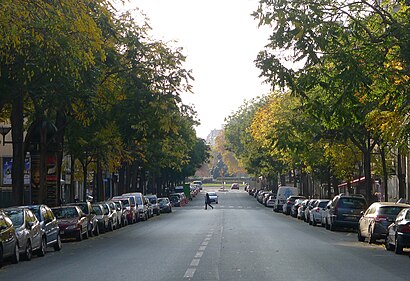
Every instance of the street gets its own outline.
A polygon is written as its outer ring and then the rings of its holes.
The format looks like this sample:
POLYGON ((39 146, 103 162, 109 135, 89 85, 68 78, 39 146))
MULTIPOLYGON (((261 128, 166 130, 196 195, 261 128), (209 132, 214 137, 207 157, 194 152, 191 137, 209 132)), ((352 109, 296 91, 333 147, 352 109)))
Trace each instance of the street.
POLYGON ((357 235, 353 232, 331 232, 322 227, 313 227, 304 222, 282 214, 272 212, 271 208, 266 208, 242 190, 236 191, 219 192, 219 204, 213 204, 214 209, 204 210, 204 194, 209 189, 205 189, 186 206, 181 208, 174 208, 172 213, 156 216, 147 221, 132 225, 80 242, 71 241, 63 243, 63 249, 58 253, 49 248, 45 257, 34 257, 31 262, 23 261, 16 265, 6 262, 0 273, 0 280, 34 280, 49 281, 96 280, 100 281, 111 280, 167 281, 180 280, 221 280, 226 281, 249 280, 385 280, 410 280, 410 260, 407 255, 399 255, 386 251, 381 243, 372 245, 357 241, 357 235))

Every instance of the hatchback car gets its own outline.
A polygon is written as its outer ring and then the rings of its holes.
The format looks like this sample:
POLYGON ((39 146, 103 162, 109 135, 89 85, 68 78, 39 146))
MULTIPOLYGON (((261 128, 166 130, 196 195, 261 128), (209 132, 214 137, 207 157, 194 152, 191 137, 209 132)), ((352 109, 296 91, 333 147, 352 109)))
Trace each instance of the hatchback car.
POLYGON ((121 202, 123 210, 123 212, 127 218, 128 224, 132 224, 137 222, 138 212, 136 207, 132 200, 135 198, 133 197, 114 197, 112 200, 115 202, 121 202))
POLYGON ((363 195, 357 194, 351 195, 339 194, 333 198, 332 203, 327 205, 327 221, 328 225, 326 228, 331 229, 329 230, 334 231, 339 227, 343 227, 352 228, 355 230, 357 230, 358 223, 361 216, 361 213, 367 209, 367 202, 363 195))
POLYGON ((99 226, 99 231, 100 229, 101 233, 104 233, 109 230, 109 217, 106 213, 102 205, 97 203, 92 203, 93 213, 95 213, 97 218, 97 222, 99 226))
POLYGON ((12 222, 3 211, 0 210, 0 267, 2 267, 4 259, 9 258, 11 259, 12 263, 18 263, 20 258, 19 251, 17 236, 15 229, 12 222))
POLYGON ((164 197, 165 198, 160 198, 158 199, 160 210, 163 213, 171 213, 172 211, 172 207, 171 203, 169 199, 164 197))
POLYGON ((39 222, 33 213, 29 209, 25 208, 12 207, 4 209, 4 213, 10 218, 16 231, 20 253, 23 253, 24 260, 31 260, 33 252, 40 256, 44 256, 46 252, 46 246, 45 237, 42 230, 39 222))
POLYGON ((82 212, 80 208, 76 206, 62 206, 60 207, 56 207, 52 208, 52 210, 57 219, 60 229, 60 233, 62 238, 75 238, 80 242, 83 238, 88 239, 88 224, 86 216, 82 212))
POLYGON ((69 205, 74 205, 79 207, 82 211, 85 216, 86 214, 88 225, 88 232, 89 236, 99 235, 99 229, 96 216, 92 211, 92 206, 91 202, 87 201, 85 202, 79 202, 68 204, 69 205))
POLYGON ((234 189, 239 190, 239 184, 238 183, 234 183, 231 185, 231 189, 234 189))
POLYGON ((307 199, 303 196, 296 196, 292 195, 287 198, 285 203, 283 204, 282 208, 282 212, 287 215, 290 215, 291 209, 292 207, 295 203, 296 199, 307 199))
POLYGON ((56 251, 60 251, 62 247, 60 232, 60 228, 59 228, 57 220, 54 215, 51 209, 46 205, 29 205, 31 206, 19 207, 22 208, 27 208, 31 210, 39 221, 45 236, 47 246, 51 246, 56 251))
POLYGON ((329 201, 328 199, 318 199, 313 206, 312 210, 311 208, 309 215, 310 214, 309 224, 316 226, 317 224, 321 224, 322 226, 322 215, 323 217, 326 209, 326 207, 329 201))
POLYGON ((209 197, 210 199, 210 203, 211 203, 215 202, 213 203, 218 204, 218 196, 216 192, 208 192, 209 197))
POLYGON ((145 197, 148 199, 151 204, 153 209, 153 213, 157 215, 157 216, 160 215, 160 207, 158 201, 158 199, 156 195, 146 195, 145 197))
POLYGON ((410 205, 406 204, 397 203, 389 202, 376 202, 369 206, 369 207, 366 211, 362 213, 362 216, 359 221, 358 232, 358 241, 364 241, 367 237, 369 243, 374 243, 378 239, 385 239, 387 235, 387 229, 390 224, 394 222, 399 212, 404 209, 410 207, 410 205))
POLYGON ((407 208, 400 211, 396 218, 394 222, 388 226, 386 239, 385 240, 385 246, 387 250, 394 250, 398 254, 403 253, 403 248, 410 248, 410 208, 407 208))

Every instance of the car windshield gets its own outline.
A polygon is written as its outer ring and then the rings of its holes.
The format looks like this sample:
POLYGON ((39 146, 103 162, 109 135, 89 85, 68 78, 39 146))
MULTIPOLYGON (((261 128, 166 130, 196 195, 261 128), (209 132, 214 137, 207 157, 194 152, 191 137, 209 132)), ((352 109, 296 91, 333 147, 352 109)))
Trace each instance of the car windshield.
POLYGON ((84 213, 88 213, 88 210, 86 209, 88 209, 86 204, 76 204, 76 206, 78 206, 84 213))
POLYGON ((171 202, 178 202, 179 201, 179 197, 177 196, 171 196, 170 199, 171 202))
POLYGON ((96 215, 102 215, 102 212, 100 207, 98 206, 93 206, 93 209, 96 215))
POLYGON ((405 208, 406 207, 390 206, 380 207, 379 213, 380 215, 397 216, 397 215, 401 210, 405 208))
POLYGON ((38 206, 32 206, 28 208, 34 213, 34 214, 39 221, 40 221, 40 207, 38 206))
POLYGON ((157 204, 157 202, 156 198, 152 197, 150 197, 149 200, 151 204, 157 204))
POLYGON ((141 197, 137 197, 136 200, 137 198, 137 203, 138 205, 142 205, 142 201, 141 197))
POLYGON ((129 200, 121 200, 123 207, 129 207, 130 203, 129 205, 129 200))
POLYGON ((5 212, 11 220, 12 221, 14 226, 17 227, 19 227, 24 223, 23 210, 5 210, 5 212))
POLYGON ((340 200, 339 207, 344 208, 358 209, 362 209, 366 208, 366 204, 364 200, 363 199, 355 198, 341 198, 340 200))
POLYGON ((53 209, 53 212, 55 216, 59 219, 70 218, 75 218, 79 216, 76 208, 72 207, 66 207, 64 208, 57 208, 53 209))
POLYGON ((214 192, 208 192, 209 196, 216 196, 216 193, 214 192))
POLYGON ((321 201, 318 205, 318 207, 323 208, 325 208, 328 203, 328 201, 321 201))

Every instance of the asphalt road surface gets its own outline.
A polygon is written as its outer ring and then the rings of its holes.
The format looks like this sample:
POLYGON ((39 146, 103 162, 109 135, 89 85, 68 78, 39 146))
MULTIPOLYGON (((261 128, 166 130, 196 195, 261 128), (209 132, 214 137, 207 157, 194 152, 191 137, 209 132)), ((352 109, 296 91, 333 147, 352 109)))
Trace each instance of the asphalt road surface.
POLYGON ((410 258, 406 255, 399 255, 386 251, 381 243, 374 245, 357 241, 356 234, 348 231, 330 232, 321 227, 314 227, 294 218, 277 213, 263 206, 242 190, 238 191, 219 192, 219 204, 214 204, 215 209, 203 210, 205 189, 188 205, 181 208, 175 208, 172 214, 162 214, 147 221, 136 224, 80 242, 65 242, 60 253, 49 249, 45 257, 35 257, 30 261, 22 261, 16 265, 6 262, 0 273, 0 281, 18 280, 65 281, 81 280, 98 281, 129 280, 136 281, 217 280, 230 281, 247 280, 251 281, 268 280, 339 280, 343 281, 366 280, 410 280, 410 258))

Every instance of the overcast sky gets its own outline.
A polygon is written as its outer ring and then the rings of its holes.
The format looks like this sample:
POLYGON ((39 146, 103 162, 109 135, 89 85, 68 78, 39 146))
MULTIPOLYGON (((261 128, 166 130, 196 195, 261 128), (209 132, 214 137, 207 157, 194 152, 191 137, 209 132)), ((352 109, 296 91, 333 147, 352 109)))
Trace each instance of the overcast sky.
POLYGON ((153 29, 152 34, 155 39, 167 41, 177 40, 176 46, 183 47, 183 53, 187 56, 186 69, 192 69, 196 81, 192 82, 194 94, 183 94, 182 99, 185 104, 193 104, 198 114, 201 124, 197 129, 197 137, 205 138, 212 129, 220 129, 224 123, 224 119, 239 108, 243 101, 268 93, 269 87, 262 84, 262 79, 257 77, 260 72, 255 66, 254 61, 258 53, 268 41, 268 33, 266 29, 262 30, 257 28, 257 23, 250 14, 257 9, 258 0, 136 0, 126 4, 127 9, 138 7, 149 17, 151 26, 153 29))

